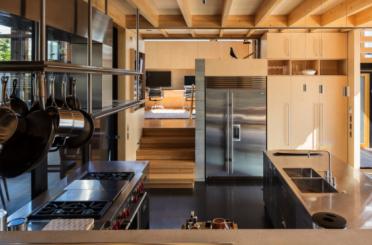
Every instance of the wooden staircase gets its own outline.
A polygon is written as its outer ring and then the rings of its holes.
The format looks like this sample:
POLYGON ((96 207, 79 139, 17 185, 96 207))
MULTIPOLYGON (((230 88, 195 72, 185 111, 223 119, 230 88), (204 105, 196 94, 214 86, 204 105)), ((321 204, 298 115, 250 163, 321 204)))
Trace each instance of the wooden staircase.
POLYGON ((149 160, 150 162, 146 185, 149 188, 194 188, 195 174, 195 128, 145 128, 144 127, 139 149, 137 151, 137 160, 149 160))

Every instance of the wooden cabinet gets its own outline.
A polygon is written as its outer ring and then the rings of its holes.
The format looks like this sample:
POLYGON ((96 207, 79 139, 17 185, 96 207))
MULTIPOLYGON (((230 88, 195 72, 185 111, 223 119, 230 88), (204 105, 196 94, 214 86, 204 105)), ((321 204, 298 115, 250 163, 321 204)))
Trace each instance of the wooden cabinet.
POLYGON ((347 84, 347 78, 344 76, 331 76, 327 77, 325 76, 320 78, 319 87, 320 85, 319 108, 319 149, 329 150, 336 157, 346 162, 347 160, 347 97, 344 96, 344 89, 347 84))
POLYGON ((332 155, 346 162, 347 158, 347 98, 343 95, 343 91, 347 83, 347 76, 269 76, 267 89, 268 91, 268 113, 267 120, 268 150, 281 149, 310 149, 317 150, 321 149, 330 151, 332 155))
POLYGON ((263 188, 263 193, 266 215, 270 218, 271 222, 275 228, 304 229, 309 229, 313 228, 312 223, 312 218, 298 199, 268 157, 264 153, 264 165, 263 188))
POLYGON ((347 59, 347 37, 346 33, 327 33, 321 35, 321 57, 324 59, 347 59))
POLYGON ((305 57, 307 59, 320 59, 321 57, 321 37, 320 33, 309 33, 307 34, 306 35, 305 44, 305 48, 306 52, 305 57))
POLYGON ((285 34, 279 33, 267 33, 264 38, 265 38, 266 44, 266 58, 273 59, 289 59, 290 57, 290 36, 285 34))
POLYGON ((269 76, 267 83, 267 94, 268 111, 267 115, 268 119, 267 126, 268 136, 269 134, 268 143, 268 149, 291 149, 290 140, 290 117, 291 95, 291 76, 269 76))
POLYGON ((262 48, 262 57, 270 59, 280 59, 284 60, 289 59, 306 59, 310 60, 323 59, 347 59, 347 37, 346 33, 268 33, 263 36, 261 48, 262 48))
POLYGON ((307 51, 306 42, 306 37, 307 33, 289 33, 290 41, 290 55, 291 59, 304 59, 305 56, 306 58, 306 49, 307 51))
POLYGON ((313 76, 292 76, 292 99, 291 128, 290 137, 292 148, 297 149, 316 149, 316 128, 317 108, 317 104, 319 96, 317 89, 317 77, 313 76))

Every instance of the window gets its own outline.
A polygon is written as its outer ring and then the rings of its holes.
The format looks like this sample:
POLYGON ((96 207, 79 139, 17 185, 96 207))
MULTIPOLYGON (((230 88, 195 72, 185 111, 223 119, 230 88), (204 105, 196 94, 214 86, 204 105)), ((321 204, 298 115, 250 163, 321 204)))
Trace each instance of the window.
POLYGON ((365 42, 364 45, 365 48, 372 48, 372 42, 365 42))
POLYGON ((364 36, 368 37, 372 37, 372 30, 365 30, 364 32, 364 36))
POLYGON ((10 61, 11 59, 11 37, 10 39, 11 32, 11 28, 3 25, 0 25, 0 61, 10 61))

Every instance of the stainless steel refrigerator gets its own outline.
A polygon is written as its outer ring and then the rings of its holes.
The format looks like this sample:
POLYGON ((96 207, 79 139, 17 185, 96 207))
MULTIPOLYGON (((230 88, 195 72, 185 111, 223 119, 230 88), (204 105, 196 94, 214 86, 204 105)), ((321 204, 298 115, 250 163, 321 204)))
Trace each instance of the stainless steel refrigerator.
POLYGON ((266 77, 206 77, 206 116, 205 120, 206 132, 206 146, 205 150, 206 158, 206 180, 215 178, 238 177, 262 177, 263 173, 263 152, 266 148, 266 77))

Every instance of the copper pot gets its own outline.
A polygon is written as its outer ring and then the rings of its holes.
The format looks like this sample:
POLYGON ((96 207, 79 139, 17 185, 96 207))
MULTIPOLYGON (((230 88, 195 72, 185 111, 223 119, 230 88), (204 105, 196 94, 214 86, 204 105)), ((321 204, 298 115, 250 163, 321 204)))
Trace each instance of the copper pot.
POLYGON ((223 218, 216 218, 212 220, 212 229, 229 229, 229 227, 227 221, 223 218))

